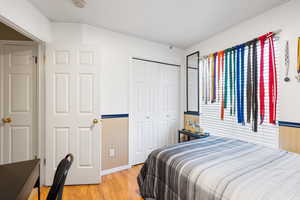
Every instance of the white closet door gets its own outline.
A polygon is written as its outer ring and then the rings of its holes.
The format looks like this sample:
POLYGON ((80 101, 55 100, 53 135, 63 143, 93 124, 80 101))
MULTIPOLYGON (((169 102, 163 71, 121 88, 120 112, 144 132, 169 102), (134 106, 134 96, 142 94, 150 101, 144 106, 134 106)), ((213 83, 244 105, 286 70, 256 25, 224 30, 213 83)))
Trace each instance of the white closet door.
POLYGON ((179 68, 172 69, 172 67, 165 65, 149 62, 134 60, 132 67, 132 84, 130 116, 133 135, 133 164, 143 163, 147 158, 148 155, 154 150, 158 148, 175 142, 177 132, 176 129, 178 127, 179 105, 179 68))
POLYGON ((163 146, 176 143, 177 136, 177 132, 179 127, 179 109, 180 105, 179 86, 180 81, 179 79, 180 69, 175 67, 169 66, 164 66, 161 70, 161 82, 160 86, 161 90, 160 103, 161 101, 161 110, 160 114, 161 132, 165 133, 161 135, 160 146, 163 146))
POLYGON ((158 147, 159 129, 158 131, 159 113, 160 111, 159 106, 160 102, 159 101, 160 94, 160 90, 159 86, 161 82, 159 78, 160 77, 161 69, 160 65, 155 63, 148 62, 146 66, 147 85, 148 94, 149 110, 147 113, 146 119, 147 119, 152 122, 151 123, 150 129, 146 130, 147 133, 148 131, 147 137, 145 138, 148 142, 147 148, 145 154, 144 160, 147 158, 150 153, 158 147))
POLYGON ((3 72, 3 87, 1 87, 1 92, 3 95, 3 102, 1 102, 3 109, 3 115, 0 124, 2 134, 0 140, 0 144, 3 154, 1 157, 2 163, 9 163, 33 159, 34 155, 35 147, 33 143, 33 139, 35 129, 34 122, 35 113, 34 104, 34 100, 36 96, 36 66, 34 57, 36 54, 35 47, 27 45, 3 45, 3 52, 4 53, 3 60, 3 72), (2 120, 10 120, 6 122, 2 121, 2 120))
POLYGON ((157 147, 157 118, 156 116, 158 111, 159 91, 158 84, 156 80, 159 75, 159 67, 152 63, 140 61, 133 61, 133 96, 131 104, 132 106, 132 112, 131 117, 133 121, 134 149, 134 163, 136 164, 144 162, 148 154, 152 151, 157 147))
POLYGON ((100 72, 99 49, 91 47, 73 44, 75 45, 47 45, 47 52, 46 77, 46 171, 46 184, 51 185, 56 168, 60 161, 67 153, 72 153, 75 158, 67 179, 66 184, 95 184, 100 182, 100 125, 97 121, 100 114, 100 100, 99 96, 100 92, 100 72))

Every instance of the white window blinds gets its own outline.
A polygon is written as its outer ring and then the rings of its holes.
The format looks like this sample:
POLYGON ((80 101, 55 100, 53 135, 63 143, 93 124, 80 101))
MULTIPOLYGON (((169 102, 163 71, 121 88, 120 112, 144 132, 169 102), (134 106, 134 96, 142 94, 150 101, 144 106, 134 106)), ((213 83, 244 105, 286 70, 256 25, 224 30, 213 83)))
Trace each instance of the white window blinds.
MULTIPOLYGON (((199 81, 200 85, 200 124, 201 128, 203 128, 205 132, 209 132, 210 134, 235 138, 274 147, 278 147, 278 132, 279 130, 278 125, 274 125, 269 123, 269 87, 268 83, 269 77, 269 42, 266 40, 264 48, 264 72, 265 104, 265 119, 263 124, 261 126, 258 122, 258 131, 253 133, 252 128, 252 123, 245 122, 245 125, 239 124, 237 122, 237 112, 234 116, 230 116, 230 108, 225 109, 224 114, 224 120, 221 120, 221 101, 219 101, 221 93, 221 86, 224 85, 224 78, 221 77, 221 84, 216 84, 216 93, 216 97, 217 101, 214 103, 208 102, 206 105, 202 98, 204 93, 203 87, 204 81, 202 80, 199 81)), ((247 74, 246 76, 247 69, 248 51, 248 47, 245 47, 245 55, 244 60, 245 66, 244 73, 245 71, 244 88, 244 116, 246 119, 247 111, 247 101, 246 92, 247 74)), ((279 47, 278 49, 279 41, 279 37, 274 37, 275 60, 276 64, 277 78, 279 84, 279 76, 278 63, 279 47)), ((259 42, 257 42, 257 52, 258 74, 258 85, 259 85, 260 70, 261 48, 259 42)), ((199 72, 200 74, 200 79, 203 79, 202 73, 206 73, 204 70, 207 63, 207 59, 200 59, 200 68, 199 72)), ((279 103, 277 100, 277 113, 276 122, 279 118, 279 103)), ((279 100, 280 93, 278 89, 278 98, 279 100)), ((258 99, 260 92, 258 86, 258 99)), ((260 106, 258 101, 258 109, 260 106)))

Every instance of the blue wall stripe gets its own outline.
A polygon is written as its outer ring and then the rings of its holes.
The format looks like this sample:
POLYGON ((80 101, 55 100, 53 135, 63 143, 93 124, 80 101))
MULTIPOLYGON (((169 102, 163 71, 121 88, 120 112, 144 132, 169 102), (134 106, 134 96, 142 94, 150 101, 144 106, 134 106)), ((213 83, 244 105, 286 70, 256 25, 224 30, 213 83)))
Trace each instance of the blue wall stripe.
POLYGON ((199 116, 201 114, 199 112, 193 111, 186 111, 188 112, 184 112, 184 114, 193 115, 199 116))
POLYGON ((279 121, 279 126, 283 126, 290 127, 300 128, 300 123, 290 122, 283 121, 279 121))
POLYGON ((128 118, 129 115, 127 114, 110 114, 106 115, 101 115, 102 120, 103 119, 114 118, 128 118))

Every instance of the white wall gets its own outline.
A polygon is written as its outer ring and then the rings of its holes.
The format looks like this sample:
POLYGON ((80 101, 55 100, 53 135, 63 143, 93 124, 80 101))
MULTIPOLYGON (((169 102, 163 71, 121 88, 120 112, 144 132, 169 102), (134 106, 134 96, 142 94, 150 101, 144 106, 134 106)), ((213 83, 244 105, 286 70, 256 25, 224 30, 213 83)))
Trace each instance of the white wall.
POLYGON ((116 114, 129 113, 128 101, 129 99, 129 77, 130 59, 133 57, 138 57, 182 65, 183 59, 184 51, 176 48, 170 50, 168 46, 132 37, 127 36, 103 29, 87 25, 67 23, 52 23, 52 30, 53 42, 58 43, 61 41, 68 42, 79 42, 88 45, 98 45, 101 49, 101 58, 102 62, 101 71, 101 114, 116 114))
POLYGON ((10 25, 14 25, 14 29, 15 28, 33 39, 36 39, 48 42, 51 41, 50 21, 37 9, 30 3, 26 0, 0 0, 0 20, 10 25))
POLYGON ((278 66, 281 77, 284 75, 284 41, 289 40, 290 44, 290 65, 291 67, 290 72, 291 82, 285 83, 282 78, 278 79, 280 98, 279 100, 280 104, 280 121, 300 122, 299 107, 300 109, 300 84, 295 80, 297 60, 297 38, 300 37, 300 0, 292 0, 292 1, 268 11, 254 18, 248 20, 208 39, 199 43, 188 49, 187 53, 199 50, 201 55, 206 55, 244 42, 271 31, 282 29, 280 36, 280 65, 278 66))

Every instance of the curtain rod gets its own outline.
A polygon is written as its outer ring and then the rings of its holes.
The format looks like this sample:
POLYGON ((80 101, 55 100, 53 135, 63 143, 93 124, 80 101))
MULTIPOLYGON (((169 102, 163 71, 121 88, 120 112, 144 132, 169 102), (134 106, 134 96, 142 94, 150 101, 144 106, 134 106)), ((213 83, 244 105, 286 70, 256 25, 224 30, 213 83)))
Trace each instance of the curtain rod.
MULTIPOLYGON (((278 29, 278 30, 271 32, 273 33, 268 36, 268 37, 273 36, 279 34, 282 30, 283 29, 278 29)), ((253 39, 248 41, 240 44, 241 45, 242 44, 246 44, 253 41, 257 40, 259 38, 255 38, 253 39)), ((210 54, 203 56, 200 57, 200 60, 207 58, 208 58, 210 54)), ((225 50, 229 49, 234 48, 239 45, 234 45, 236 46, 232 46, 231 48, 226 48, 225 50)))

